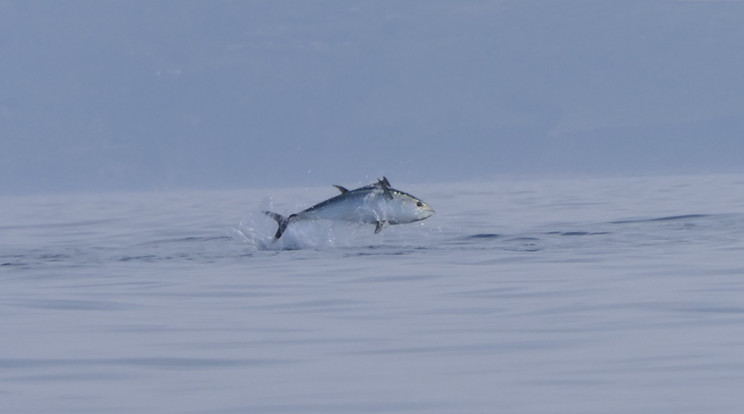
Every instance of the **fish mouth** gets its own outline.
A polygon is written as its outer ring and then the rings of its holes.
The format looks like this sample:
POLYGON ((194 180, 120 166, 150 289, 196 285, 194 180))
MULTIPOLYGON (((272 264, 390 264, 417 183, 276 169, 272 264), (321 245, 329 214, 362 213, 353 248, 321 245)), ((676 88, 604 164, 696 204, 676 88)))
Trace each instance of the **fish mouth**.
POLYGON ((423 218, 427 218, 431 216, 435 213, 435 210, 430 207, 426 206, 427 207, 423 208, 423 218))

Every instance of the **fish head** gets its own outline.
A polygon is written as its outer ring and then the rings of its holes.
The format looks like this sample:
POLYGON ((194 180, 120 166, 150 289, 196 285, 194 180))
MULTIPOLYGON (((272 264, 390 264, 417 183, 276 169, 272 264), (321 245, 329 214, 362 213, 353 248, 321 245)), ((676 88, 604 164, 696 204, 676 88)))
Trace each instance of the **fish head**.
POLYGON ((394 197, 400 201, 400 208, 398 214, 397 221, 401 223, 413 222, 423 220, 433 215, 435 211, 425 202, 409 194, 397 191, 394 197))

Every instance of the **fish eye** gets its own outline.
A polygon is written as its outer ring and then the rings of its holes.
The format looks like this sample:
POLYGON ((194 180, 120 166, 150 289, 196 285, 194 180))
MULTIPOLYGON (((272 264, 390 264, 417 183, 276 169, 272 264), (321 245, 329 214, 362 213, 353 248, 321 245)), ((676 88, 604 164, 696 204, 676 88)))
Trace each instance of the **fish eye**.
POLYGON ((415 204, 419 207, 422 207, 423 205, 424 204, 420 201, 419 201, 415 204))

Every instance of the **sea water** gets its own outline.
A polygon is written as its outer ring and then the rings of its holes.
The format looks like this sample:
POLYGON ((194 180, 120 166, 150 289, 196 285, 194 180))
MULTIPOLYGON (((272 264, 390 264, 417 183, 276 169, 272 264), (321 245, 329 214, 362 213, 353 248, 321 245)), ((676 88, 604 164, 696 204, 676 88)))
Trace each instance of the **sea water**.
POLYGON ((740 413, 744 402, 744 175, 699 176, 545 180, 508 179, 435 185, 393 185, 428 202, 438 213, 424 222, 387 227, 376 236, 371 225, 325 222, 293 223, 281 241, 272 241, 276 223, 261 213, 265 208, 289 215, 335 194, 332 186, 300 189, 30 196, 0 198, 0 413, 389 413, 740 413))

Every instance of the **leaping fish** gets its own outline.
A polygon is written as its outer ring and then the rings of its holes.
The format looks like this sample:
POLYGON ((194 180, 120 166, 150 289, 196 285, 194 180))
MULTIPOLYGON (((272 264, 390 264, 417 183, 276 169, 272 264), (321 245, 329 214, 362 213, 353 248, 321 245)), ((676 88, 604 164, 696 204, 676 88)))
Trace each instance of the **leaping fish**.
POLYGON ((361 223, 375 224, 374 234, 379 233, 384 226, 416 222, 427 218, 434 214, 434 210, 421 200, 407 193, 392 188, 387 178, 383 177, 375 183, 352 190, 347 189, 339 185, 333 185, 342 193, 299 212, 286 217, 270 211, 263 212, 278 222, 278 229, 275 235, 275 239, 279 239, 290 223, 305 220, 315 220, 322 219, 347 221, 361 223))

